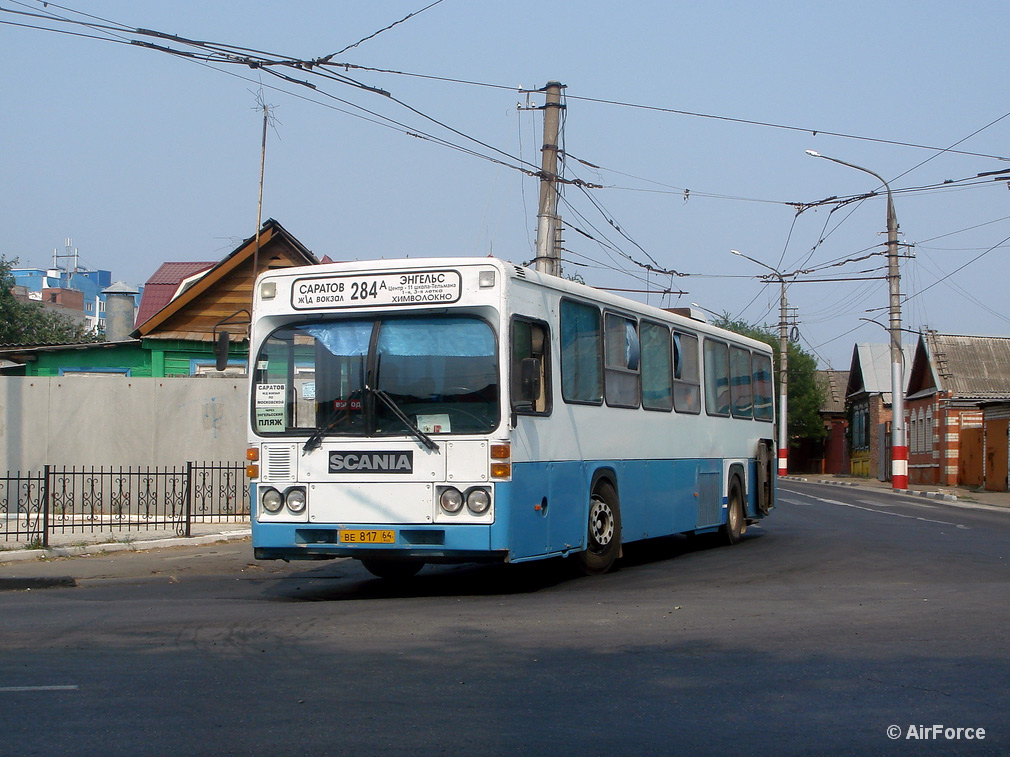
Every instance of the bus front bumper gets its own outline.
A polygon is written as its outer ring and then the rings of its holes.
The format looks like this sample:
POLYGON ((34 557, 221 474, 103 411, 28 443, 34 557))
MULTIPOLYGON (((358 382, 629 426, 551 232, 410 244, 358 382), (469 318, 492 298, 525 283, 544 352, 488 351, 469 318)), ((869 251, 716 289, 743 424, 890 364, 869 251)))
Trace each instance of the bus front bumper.
POLYGON ((395 559, 420 559, 431 563, 476 562, 508 562, 508 550, 491 550, 491 525, 409 525, 367 524, 341 525, 331 524, 319 525, 300 523, 254 523, 253 534, 254 558, 262 560, 321 560, 341 557, 395 559), (360 542, 361 538, 374 538, 375 542, 360 542), (352 537, 357 541, 347 542, 352 537))

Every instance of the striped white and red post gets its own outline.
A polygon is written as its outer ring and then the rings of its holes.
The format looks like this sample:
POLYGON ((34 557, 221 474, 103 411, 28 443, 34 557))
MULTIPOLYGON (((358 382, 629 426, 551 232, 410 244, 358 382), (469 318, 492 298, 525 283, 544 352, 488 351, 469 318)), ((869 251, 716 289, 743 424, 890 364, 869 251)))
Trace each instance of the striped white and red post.
POLYGON ((892 488, 895 490, 907 490, 909 482, 908 471, 908 445, 902 445, 897 447, 892 447, 892 488))
POLYGON ((898 339, 892 339, 892 464, 891 472, 892 480, 892 489, 896 491, 904 491, 908 489, 908 450, 905 419, 904 414, 904 394, 903 362, 900 346, 900 329, 897 329, 898 339))

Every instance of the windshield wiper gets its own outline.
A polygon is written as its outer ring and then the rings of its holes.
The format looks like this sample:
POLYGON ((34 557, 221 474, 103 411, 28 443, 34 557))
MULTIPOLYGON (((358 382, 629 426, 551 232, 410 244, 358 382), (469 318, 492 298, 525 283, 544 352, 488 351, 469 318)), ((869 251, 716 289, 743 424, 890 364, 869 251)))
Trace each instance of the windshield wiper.
POLYGON ((360 395, 360 390, 356 390, 349 395, 347 400, 348 406, 347 413, 338 412, 329 422, 324 425, 317 426, 314 431, 308 438, 302 448, 303 455, 311 452, 321 446, 322 440, 326 434, 332 430, 342 421, 348 419, 350 410, 350 406, 354 399, 355 395, 360 395))
POLYGON ((366 386, 365 389, 371 392, 383 402, 393 413, 397 418, 403 422, 417 439, 430 451, 438 453, 440 449, 436 442, 427 434, 419 429, 399 407, 392 398, 391 399, 385 391, 366 386))
POLYGON ((325 435, 337 425, 340 416, 333 418, 327 425, 318 426, 312 434, 308 438, 302 448, 302 454, 304 455, 309 453, 321 446, 322 440, 325 435))

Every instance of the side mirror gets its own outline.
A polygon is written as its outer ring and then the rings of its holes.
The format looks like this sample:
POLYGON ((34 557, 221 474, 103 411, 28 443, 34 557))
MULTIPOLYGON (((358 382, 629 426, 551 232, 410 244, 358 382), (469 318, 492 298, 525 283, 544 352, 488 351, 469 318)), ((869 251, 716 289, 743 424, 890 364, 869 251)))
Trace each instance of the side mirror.
POLYGON ((541 392, 541 361, 537 358, 530 357, 521 360, 520 365, 519 400, 533 404, 539 399, 541 392))
POLYGON ((220 372, 226 370, 229 360, 229 331, 223 330, 217 333, 214 348, 214 352, 216 360, 216 370, 220 372))

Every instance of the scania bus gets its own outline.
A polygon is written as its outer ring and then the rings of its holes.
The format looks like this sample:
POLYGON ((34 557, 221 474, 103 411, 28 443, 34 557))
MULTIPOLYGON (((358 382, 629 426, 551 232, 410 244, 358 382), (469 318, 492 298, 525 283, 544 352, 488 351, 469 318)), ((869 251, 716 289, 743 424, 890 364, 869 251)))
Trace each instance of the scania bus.
POLYGON ((256 559, 357 558, 378 577, 407 577, 427 563, 486 561, 515 562, 567 556, 587 575, 608 572, 627 542, 675 534, 721 533, 727 543, 737 543, 749 524, 767 515, 774 505, 774 418, 771 350, 766 344, 709 325, 701 318, 660 309, 491 257, 367 261, 270 270, 256 280, 250 331, 249 475, 253 477, 252 534, 256 559))

